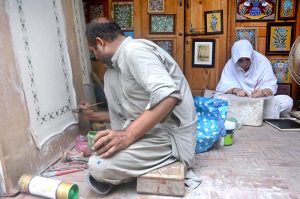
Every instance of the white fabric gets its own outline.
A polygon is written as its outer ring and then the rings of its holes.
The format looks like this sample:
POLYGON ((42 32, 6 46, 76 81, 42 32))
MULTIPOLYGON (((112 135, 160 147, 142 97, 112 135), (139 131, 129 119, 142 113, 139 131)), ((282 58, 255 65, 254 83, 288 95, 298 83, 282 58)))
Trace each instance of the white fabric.
POLYGON ((90 54, 89 54, 87 42, 85 34, 85 23, 84 10, 82 0, 73 0, 72 3, 73 7, 74 25, 75 23, 76 36, 77 44, 79 55, 81 71, 83 80, 83 84, 90 84, 91 82, 91 77, 90 75, 91 71, 90 54))
POLYGON ((96 165, 97 161, 103 162, 100 158, 96 158, 96 163, 90 163, 91 175, 99 181, 103 181, 118 184, 126 181, 160 167, 172 163, 177 159, 181 160, 188 168, 194 167, 194 158, 196 134, 196 114, 192 96, 189 86, 182 72, 177 64, 171 56, 154 43, 146 40, 137 40, 127 37, 122 43, 115 54, 112 59, 112 66, 107 68, 104 78, 104 88, 108 103, 112 129, 119 130, 126 128, 131 122, 138 118, 145 109, 151 109, 162 100, 169 96, 177 98, 181 100, 166 119, 157 125, 152 129, 142 138, 127 148, 110 158, 104 160, 105 163, 96 165))
POLYGON ((292 98, 286 95, 276 95, 275 97, 274 95, 274 100, 279 104, 280 114, 282 116, 288 113, 292 110, 293 105, 293 101, 292 98))
POLYGON ((40 148, 47 140, 53 136, 63 132, 66 128, 72 124, 77 123, 77 119, 72 113, 72 109, 76 107, 76 99, 72 81, 72 74, 66 39, 64 19, 60 1, 56 0, 47 0, 43 1, 37 0, 27 0, 25 1, 17 0, 8 1, 7 13, 9 17, 16 58, 19 66, 29 114, 30 122, 30 129, 36 144, 40 148))
POLYGON ((251 43, 247 40, 242 40, 235 42, 232 48, 232 58, 228 60, 223 70, 222 75, 220 81, 217 86, 216 91, 223 93, 233 88, 241 88, 250 93, 256 88, 264 89, 265 88, 270 88, 274 95, 277 90, 277 80, 273 72, 272 67, 268 59, 257 51, 253 50, 251 43), (246 73, 236 62, 243 57, 250 58, 251 62, 251 65, 248 71, 246 73))

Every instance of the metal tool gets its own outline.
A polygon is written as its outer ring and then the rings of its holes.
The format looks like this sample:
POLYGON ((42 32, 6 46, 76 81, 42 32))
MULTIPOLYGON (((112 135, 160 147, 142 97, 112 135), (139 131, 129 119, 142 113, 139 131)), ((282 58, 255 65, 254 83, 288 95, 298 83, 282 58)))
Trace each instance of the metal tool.
MULTIPOLYGON (((80 107, 79 109, 79 104, 78 107, 76 109, 72 109, 72 112, 75 113, 80 113, 81 111, 80 107)), ((100 103, 95 103, 88 106, 88 108, 91 107, 105 103, 103 102, 98 102, 100 103)))
POLYGON ((61 161, 62 162, 68 162, 75 161, 84 163, 88 163, 89 159, 89 158, 82 157, 78 156, 73 156, 67 152, 65 152, 62 154, 61 161))

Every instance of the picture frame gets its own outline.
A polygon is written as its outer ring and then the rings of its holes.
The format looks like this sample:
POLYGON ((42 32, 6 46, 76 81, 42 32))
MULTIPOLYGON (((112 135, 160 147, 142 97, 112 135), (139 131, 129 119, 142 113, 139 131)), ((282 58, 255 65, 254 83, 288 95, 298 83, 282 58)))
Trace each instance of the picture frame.
POLYGON ((262 1, 258 0, 236 0, 236 21, 274 21, 276 17, 276 10, 277 0, 266 0, 262 1))
POLYGON ((210 68, 214 68, 215 56, 215 39, 193 39, 192 42, 192 67, 210 68))
POLYGON ((165 2, 164 1, 166 0, 148 0, 148 13, 163 13, 164 11, 165 2))
POLYGON ((176 18, 174 17, 177 15, 173 14, 149 14, 149 34, 175 34, 175 22, 176 18))
POLYGON ((278 20, 291 20, 296 19, 297 12, 297 8, 298 0, 279 0, 278 7, 278 20))
POLYGON ((174 43, 173 39, 151 39, 152 43, 153 42, 163 49, 167 52, 173 57, 174 53, 174 43))
POLYGON ((273 69, 273 71, 277 79, 277 83, 290 83, 291 81, 291 76, 288 65, 289 65, 289 61, 288 58, 274 58, 270 59, 271 64, 273 69))
POLYGON ((133 30, 134 28, 134 10, 133 12, 134 6, 133 1, 123 1, 121 2, 112 2, 112 19, 120 26, 122 30, 133 30))
POLYGON ((254 50, 257 50, 257 43, 258 31, 257 27, 239 27, 235 28, 235 41, 240 41, 238 40, 246 39, 251 43, 254 50))
POLYGON ((282 22, 278 23, 268 23, 267 26, 266 50, 266 54, 269 55, 279 54, 288 55, 294 41, 294 29, 295 23, 291 22, 282 22))
POLYGON ((286 95, 291 96, 291 84, 287 83, 280 83, 276 84, 278 85, 277 91, 275 95, 286 95))
POLYGON ((215 10, 213 11, 208 11, 204 12, 205 32, 205 34, 223 34, 223 10, 215 10))

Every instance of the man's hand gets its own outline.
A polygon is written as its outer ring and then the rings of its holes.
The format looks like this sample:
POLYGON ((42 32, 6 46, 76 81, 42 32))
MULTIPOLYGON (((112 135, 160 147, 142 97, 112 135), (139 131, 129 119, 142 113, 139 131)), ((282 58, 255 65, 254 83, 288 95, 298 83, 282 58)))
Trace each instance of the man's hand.
POLYGON ((256 89, 251 93, 251 97, 255 98, 264 97, 264 94, 263 89, 258 89, 260 88, 256 89))
POLYGON ((94 111, 88 102, 84 101, 81 101, 79 105, 79 110, 81 110, 84 116, 84 118, 89 119, 87 120, 92 120, 92 116, 94 112, 94 111))
POLYGON ((246 91, 242 89, 238 88, 234 88, 232 92, 234 94, 240 97, 249 97, 249 93, 246 91))
POLYGON ((117 152, 126 148, 131 144, 133 143, 133 141, 126 132, 122 131, 116 131, 109 129, 105 129, 107 130, 100 131, 97 133, 93 141, 94 145, 93 146, 93 151, 94 151, 102 158, 108 158, 115 154, 117 152))

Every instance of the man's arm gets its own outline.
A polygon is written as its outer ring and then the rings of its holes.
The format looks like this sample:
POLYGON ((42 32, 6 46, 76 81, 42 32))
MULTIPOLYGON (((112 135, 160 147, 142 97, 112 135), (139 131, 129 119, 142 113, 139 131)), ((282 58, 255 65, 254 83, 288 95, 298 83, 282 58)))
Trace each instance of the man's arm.
POLYGON ((110 121, 109 112, 107 111, 94 111, 89 103, 82 101, 79 105, 79 110, 81 110, 85 118, 92 121, 108 122, 110 121))
POLYGON ((134 121, 125 129, 122 131, 117 132, 113 130, 109 129, 102 131, 98 132, 94 139, 93 150, 102 158, 107 158, 119 151, 126 148, 133 143, 139 139, 144 136, 145 133, 151 130, 154 126, 160 122, 170 113, 177 103, 178 99, 171 97, 167 97, 150 110, 146 110, 134 121))

